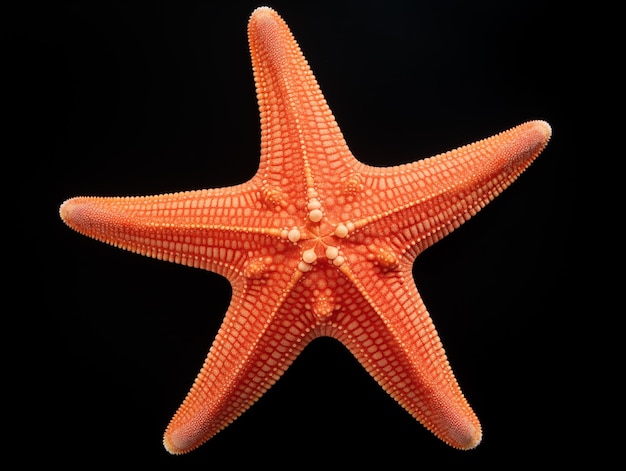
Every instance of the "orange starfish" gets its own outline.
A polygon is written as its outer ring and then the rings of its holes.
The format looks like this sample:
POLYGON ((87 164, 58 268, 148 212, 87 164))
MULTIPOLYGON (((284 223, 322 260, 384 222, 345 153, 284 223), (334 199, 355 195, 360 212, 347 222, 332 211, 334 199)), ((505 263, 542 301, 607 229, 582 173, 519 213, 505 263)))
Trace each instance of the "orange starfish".
POLYGON ((412 265, 420 253, 466 221, 515 180, 545 148, 552 130, 544 121, 531 121, 489 138, 431 158, 396 167, 376 168, 362 164, 352 156, 310 69, 287 25, 274 10, 263 6, 252 12, 248 32, 262 126, 260 169, 251 180, 238 186, 142 197, 77 197, 64 202, 59 213, 68 226, 83 234, 130 251, 219 273, 232 282, 232 302, 198 377, 165 432, 164 445, 171 454, 185 453, 203 444, 239 416, 273 385, 309 342, 320 336, 332 336, 344 344, 382 387, 415 418, 447 444, 460 449, 474 448, 481 440, 481 426, 457 384, 437 334, 412 277, 412 265))

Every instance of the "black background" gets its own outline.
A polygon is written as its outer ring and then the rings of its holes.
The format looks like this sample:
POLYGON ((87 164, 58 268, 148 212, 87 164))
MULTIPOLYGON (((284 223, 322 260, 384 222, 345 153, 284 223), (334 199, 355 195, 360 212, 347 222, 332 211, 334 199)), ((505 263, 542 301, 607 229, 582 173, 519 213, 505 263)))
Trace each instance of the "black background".
POLYGON ((532 119, 545 119, 553 126, 553 138, 546 150, 522 177, 471 221, 423 254, 416 263, 414 273, 462 388, 483 424, 484 441, 475 451, 456 451, 440 442, 390 399, 340 344, 327 338, 314 341, 280 380, 256 405, 212 440, 187 456, 169 456, 160 443, 163 431, 196 376, 227 307, 230 294, 228 282, 217 275, 129 254, 80 236, 65 227, 57 214, 63 199, 79 195, 138 195, 231 185, 245 181, 255 173, 259 152, 259 121, 246 35, 247 19, 258 2, 100 3, 91 2, 31 4, 6 11, 3 28, 9 142, 16 144, 7 159, 17 164, 4 175, 20 214, 4 224, 15 243, 6 250, 17 268, 8 286, 21 300, 10 312, 20 344, 6 359, 16 380, 4 382, 14 400, 7 403, 8 414, 14 419, 12 447, 30 447, 20 458, 25 462, 43 459, 50 463, 196 467, 268 465, 272 468, 361 466, 410 467, 526 463, 583 455, 589 446, 580 418, 594 415, 582 411, 581 343, 577 324, 576 206, 580 152, 572 126, 577 113, 567 87, 575 87, 582 53, 572 11, 563 12, 547 2, 455 1, 268 1, 286 19, 308 60, 356 158, 371 165, 397 165, 451 149, 532 119))

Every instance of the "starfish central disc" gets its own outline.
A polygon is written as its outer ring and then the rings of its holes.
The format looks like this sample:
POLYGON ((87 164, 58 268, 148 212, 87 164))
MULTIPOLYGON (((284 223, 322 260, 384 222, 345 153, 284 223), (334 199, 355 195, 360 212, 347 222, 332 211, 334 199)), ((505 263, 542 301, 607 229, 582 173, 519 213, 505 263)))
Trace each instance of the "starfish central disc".
POLYGON ((319 201, 315 200, 313 204, 308 204, 310 222, 301 228, 295 227, 281 231, 281 236, 300 248, 301 258, 298 264, 298 269, 304 273, 309 272, 320 259, 325 259, 337 268, 344 263, 345 259, 341 252, 341 241, 349 236, 349 228, 353 225, 349 223, 330 224, 326 222, 319 201), (314 217, 310 218, 312 213, 314 217))

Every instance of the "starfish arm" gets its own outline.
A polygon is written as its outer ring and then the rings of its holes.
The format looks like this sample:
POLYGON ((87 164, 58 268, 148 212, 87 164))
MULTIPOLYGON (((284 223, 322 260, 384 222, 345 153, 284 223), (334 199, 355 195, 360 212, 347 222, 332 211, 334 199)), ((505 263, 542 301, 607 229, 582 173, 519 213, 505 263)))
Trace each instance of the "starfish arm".
POLYGON ((297 284, 302 272, 282 266, 272 266, 272 273, 262 277, 246 278, 233 284, 233 297, 228 311, 201 370, 188 394, 166 429, 163 442, 166 449, 173 454, 186 453, 200 446, 236 419, 253 404, 274 384, 313 337, 311 334, 315 321, 312 315, 304 315, 293 307, 297 305, 297 284))
POLYGON ((505 189, 530 165, 546 146, 551 134, 551 127, 545 121, 530 121, 491 137, 433 157, 397 167, 381 168, 368 167, 363 174, 363 188, 371 191, 372 196, 359 208, 355 208, 353 222, 357 228, 363 227, 365 233, 392 240, 399 250, 416 245, 417 254, 458 227, 473 216, 505 189))
POLYGON ((268 191, 284 194, 306 196, 306 190, 315 187, 319 189, 332 188, 338 169, 356 163, 346 144, 342 134, 313 74, 290 30, 282 18, 272 9, 261 7, 254 11, 248 25, 248 34, 261 120, 261 160, 258 174, 268 191), (323 174, 323 178, 314 180, 313 169, 323 174), (296 175, 300 178, 284 179, 284 175, 296 175))
POLYGON ((247 265, 263 255, 262 249, 252 253, 249 247, 263 247, 266 240, 284 238, 279 229, 263 229, 263 224, 270 222, 265 212, 254 203, 256 192, 249 190, 247 185, 225 189, 193 191, 144 197, 75 197, 64 202, 60 209, 60 215, 67 225, 82 234, 112 245, 143 255, 212 271, 227 276, 233 271, 245 270, 247 265))
POLYGON ((416 419, 443 441, 456 448, 471 449, 480 443, 482 435, 480 423, 462 393, 454 376, 433 323, 415 286, 410 270, 399 270, 385 273, 365 261, 358 269, 358 276, 345 269, 347 275, 361 292, 361 303, 349 303, 337 318, 338 334, 334 335, 341 340, 379 384, 404 408, 416 419), (367 293, 385 293, 375 299, 367 293))

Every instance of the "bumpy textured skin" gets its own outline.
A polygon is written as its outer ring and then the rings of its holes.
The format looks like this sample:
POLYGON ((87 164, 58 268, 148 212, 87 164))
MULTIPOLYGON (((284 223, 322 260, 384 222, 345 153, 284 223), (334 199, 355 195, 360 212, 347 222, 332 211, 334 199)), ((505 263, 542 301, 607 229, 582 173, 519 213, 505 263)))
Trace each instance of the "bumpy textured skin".
POLYGON ((382 387, 415 418, 447 444, 460 449, 474 448, 481 440, 481 426, 457 384, 436 331, 412 278, 412 265, 420 253, 466 221, 516 179, 546 146, 552 130, 542 121, 528 122, 494 136, 437 156, 400 166, 377 169, 360 163, 351 154, 312 73, 286 24, 273 9, 262 7, 254 11, 249 22, 248 33, 262 126, 261 160, 257 174, 249 182, 232 187, 141 197, 77 197, 64 202, 59 212, 68 226, 87 236, 144 255, 216 272, 226 277, 233 286, 232 301, 200 373, 165 432, 164 445, 172 454, 185 453, 201 445, 238 417, 272 386, 310 341, 319 336, 332 336, 344 344, 382 387))

